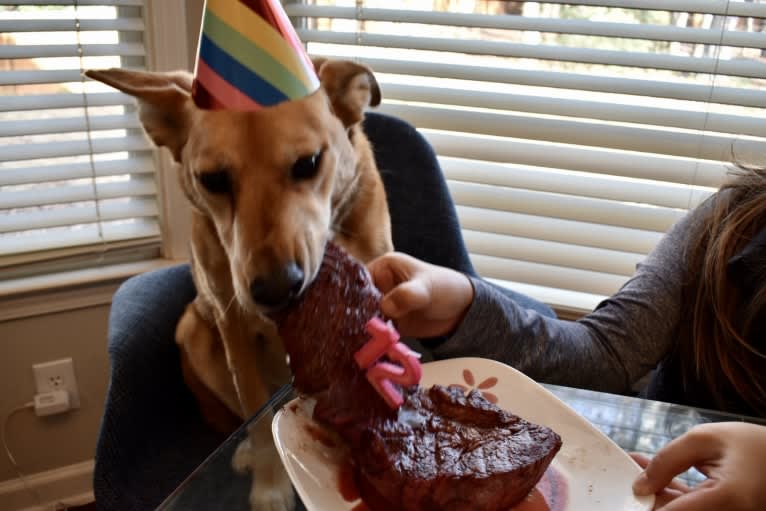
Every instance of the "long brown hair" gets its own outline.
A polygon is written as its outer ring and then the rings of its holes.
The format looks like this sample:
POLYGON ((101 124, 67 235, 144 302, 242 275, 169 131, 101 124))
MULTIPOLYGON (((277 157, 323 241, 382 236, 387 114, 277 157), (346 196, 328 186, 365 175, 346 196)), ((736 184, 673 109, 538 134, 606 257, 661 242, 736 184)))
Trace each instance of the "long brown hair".
MULTIPOLYGON (((745 296, 727 271, 727 264, 731 257, 739 253, 766 224, 766 169, 740 168, 732 173, 732 178, 714 198, 707 220, 700 223, 688 254, 689 272, 684 291, 688 314, 681 327, 687 335, 681 335, 680 356, 685 385, 697 380, 706 386, 719 407, 727 408, 726 404, 732 396, 738 396, 753 409, 763 413, 766 408, 766 356, 759 341, 766 333, 762 329, 766 322, 766 286, 763 281, 756 283, 754 292, 745 296)), ((763 266, 755 274, 766 277, 766 254, 763 255, 763 266)))

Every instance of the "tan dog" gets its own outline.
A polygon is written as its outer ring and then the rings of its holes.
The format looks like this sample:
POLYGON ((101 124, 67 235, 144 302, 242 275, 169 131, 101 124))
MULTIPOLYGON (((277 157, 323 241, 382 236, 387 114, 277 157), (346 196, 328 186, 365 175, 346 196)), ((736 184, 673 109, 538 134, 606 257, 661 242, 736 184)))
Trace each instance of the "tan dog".
MULTIPOLYGON (((143 126, 156 145, 167 147, 180 165, 179 182, 193 209, 191 249, 192 271, 198 294, 179 322, 176 333, 185 380, 197 398, 206 419, 219 430, 230 431, 259 409, 275 389, 289 380, 284 351, 273 326, 263 313, 281 306, 299 294, 313 280, 322 259, 326 241, 334 240, 364 262, 392 249, 390 222, 384 189, 369 143, 360 127, 366 106, 380 103, 380 90, 370 70, 352 62, 315 60, 322 88, 310 96, 253 112, 198 109, 190 97, 191 77, 186 73, 149 73, 116 69, 85 72, 90 76, 138 98, 143 126)), ((234 459, 235 466, 252 468, 256 486, 251 493, 251 505, 258 510, 288 510, 293 508, 293 492, 272 442, 269 423, 259 431, 251 431, 252 445, 243 444, 234 459)))

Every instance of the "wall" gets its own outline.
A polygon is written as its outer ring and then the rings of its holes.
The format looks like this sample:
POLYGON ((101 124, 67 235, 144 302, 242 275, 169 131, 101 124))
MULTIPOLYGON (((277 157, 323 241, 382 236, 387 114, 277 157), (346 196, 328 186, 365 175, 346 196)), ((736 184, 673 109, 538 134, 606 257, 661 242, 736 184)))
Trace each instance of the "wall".
MULTIPOLYGON (((32 400, 35 391, 31 368, 32 364, 67 357, 73 357, 81 399, 81 408, 63 415, 38 418, 31 409, 17 413, 8 421, 7 434, 8 443, 23 471, 28 474, 54 469, 93 459, 99 423, 108 381, 108 362, 106 350, 106 334, 109 306, 103 305, 71 311, 0 322, 0 416, 4 417, 14 408, 32 400)), ((0 481, 14 479, 16 475, 6 457, 2 455, 0 459, 0 481)))

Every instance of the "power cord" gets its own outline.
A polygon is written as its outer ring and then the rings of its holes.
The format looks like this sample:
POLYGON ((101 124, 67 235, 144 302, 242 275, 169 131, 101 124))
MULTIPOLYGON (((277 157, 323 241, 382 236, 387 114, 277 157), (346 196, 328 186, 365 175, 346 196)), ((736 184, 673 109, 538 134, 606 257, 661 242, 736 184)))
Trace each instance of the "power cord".
POLYGON ((39 506, 43 505, 42 500, 37 490, 30 486, 26 477, 22 472, 8 445, 6 435, 6 429, 8 421, 17 413, 29 409, 34 409, 35 405, 34 401, 31 401, 15 408, 6 415, 0 425, 0 436, 5 453, 16 473, 27 491, 32 494, 39 506))

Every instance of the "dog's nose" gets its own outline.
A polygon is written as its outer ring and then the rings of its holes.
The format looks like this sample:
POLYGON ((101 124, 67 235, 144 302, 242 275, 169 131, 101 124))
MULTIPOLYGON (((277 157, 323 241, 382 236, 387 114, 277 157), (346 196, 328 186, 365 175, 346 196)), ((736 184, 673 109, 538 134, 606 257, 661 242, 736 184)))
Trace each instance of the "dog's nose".
POLYGON ((283 306, 298 295, 303 284, 304 277, 304 273, 300 267, 294 262, 290 262, 273 273, 268 276, 257 278, 252 281, 250 291, 254 302, 260 305, 271 308, 278 308, 283 306))

